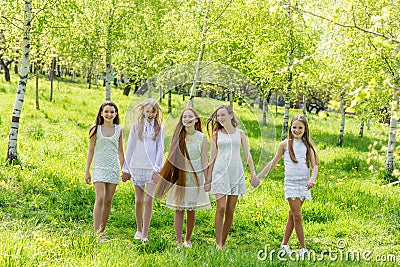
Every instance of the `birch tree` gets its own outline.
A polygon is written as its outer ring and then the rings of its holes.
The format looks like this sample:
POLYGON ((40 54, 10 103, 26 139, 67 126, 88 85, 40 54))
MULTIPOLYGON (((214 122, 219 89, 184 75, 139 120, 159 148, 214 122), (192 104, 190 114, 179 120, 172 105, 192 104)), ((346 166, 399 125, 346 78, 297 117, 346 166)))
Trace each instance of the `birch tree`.
POLYGON ((30 42, 30 34, 32 18, 32 1, 25 0, 24 15, 24 21, 23 25, 24 33, 22 43, 22 53, 20 62, 21 62, 19 74, 19 79, 17 93, 12 115, 11 126, 9 134, 9 138, 7 156, 7 160, 11 163, 17 162, 17 140, 18 136, 19 124, 26 88, 28 78, 29 64, 30 42))

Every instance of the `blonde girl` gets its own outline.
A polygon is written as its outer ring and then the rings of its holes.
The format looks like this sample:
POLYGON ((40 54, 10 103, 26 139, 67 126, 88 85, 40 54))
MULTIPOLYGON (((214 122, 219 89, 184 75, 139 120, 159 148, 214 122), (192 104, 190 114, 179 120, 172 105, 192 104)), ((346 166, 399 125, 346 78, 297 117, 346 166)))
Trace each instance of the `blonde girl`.
POLYGON ((234 211, 238 198, 246 193, 246 185, 244 175, 244 170, 240 154, 240 148, 242 147, 247 160, 252 177, 255 177, 254 165, 250 151, 247 138, 244 131, 237 128, 238 124, 231 106, 225 105, 220 105, 212 114, 207 122, 207 131, 211 125, 212 131, 212 142, 210 155, 211 159, 206 182, 205 190, 216 196, 216 206, 215 225, 216 243, 217 249, 224 249, 227 237, 233 221, 234 211))
POLYGON ((186 108, 182 113, 180 117, 173 136, 167 160, 160 172, 161 178, 157 186, 156 195, 161 198, 168 192, 166 206, 175 210, 174 225, 176 236, 176 240, 178 248, 182 248, 182 232, 185 210, 187 215, 186 224, 186 233, 183 245, 186 247, 192 247, 191 238, 195 223, 196 217, 196 210, 201 209, 210 209, 211 207, 208 195, 204 190, 204 183, 208 165, 207 154, 208 146, 206 137, 202 132, 202 127, 200 118, 197 112, 192 108, 186 108))
POLYGON ((124 162, 123 139, 123 127, 118 125, 120 122, 117 105, 110 101, 106 101, 101 105, 94 125, 90 128, 89 135, 89 150, 87 159, 85 180, 87 184, 94 183, 95 192, 96 196, 93 213, 94 221, 94 232, 98 235, 98 239, 101 243, 106 240, 104 233, 110 213, 112 200, 117 186, 120 180, 120 170, 124 162), (93 160, 92 175, 90 172, 90 167, 93 160))
POLYGON ((161 124, 163 118, 163 114, 159 104, 155 99, 150 98, 140 103, 136 108, 138 115, 138 121, 133 124, 130 132, 127 146, 126 159, 128 166, 124 166, 123 182, 127 180, 131 177, 135 192, 135 208, 137 228, 134 238, 140 240, 144 243, 148 240, 148 234, 152 213, 154 198, 154 193, 156 184, 153 180, 153 177, 156 177, 160 170, 163 162, 164 148, 164 130, 161 124))
POLYGON ((251 184, 256 188, 259 184, 261 178, 266 176, 276 165, 282 157, 284 157, 285 175, 284 181, 285 191, 285 196, 290 206, 284 237, 280 248, 290 255, 292 252, 288 244, 289 239, 294 229, 295 229, 301 248, 298 252, 299 256, 303 257, 308 253, 304 239, 304 232, 302 222, 302 214, 301 209, 305 200, 312 200, 310 189, 314 187, 318 171, 318 158, 316 153, 310 136, 308 123, 304 116, 299 115, 294 117, 291 122, 290 127, 289 138, 280 143, 275 156, 257 176, 251 180, 251 184), (310 175, 310 167, 311 169, 311 178, 310 175))

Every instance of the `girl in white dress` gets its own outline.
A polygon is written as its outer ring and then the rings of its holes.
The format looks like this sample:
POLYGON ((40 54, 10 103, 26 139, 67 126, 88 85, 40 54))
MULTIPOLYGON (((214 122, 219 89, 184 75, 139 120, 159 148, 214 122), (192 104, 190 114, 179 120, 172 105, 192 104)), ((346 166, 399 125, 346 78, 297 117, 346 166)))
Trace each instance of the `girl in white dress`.
POLYGON ((226 240, 233 221, 234 210, 238 197, 246 193, 246 188, 243 165, 240 154, 240 147, 242 147, 247 160, 252 178, 255 177, 254 166, 247 139, 244 131, 236 128, 238 123, 234 115, 233 109, 227 105, 221 105, 209 118, 207 124, 207 131, 212 125, 212 143, 210 156, 211 160, 206 181, 205 190, 216 196, 215 235, 216 233, 216 245, 218 249, 224 249, 226 240))
POLYGON ((288 200, 290 208, 284 236, 281 247, 282 250, 289 254, 292 253, 288 244, 289 239, 294 229, 295 229, 301 248, 297 253, 303 258, 308 252, 304 240, 304 234, 302 222, 302 215, 301 208, 305 200, 312 200, 311 197, 310 189, 314 187, 318 171, 318 159, 310 137, 309 128, 306 118, 300 115, 293 118, 290 125, 289 139, 282 141, 279 145, 275 156, 255 178, 251 180, 251 184, 256 187, 260 184, 260 179, 268 174, 276 165, 282 157, 284 157, 285 175, 284 181, 285 191, 285 198, 288 200), (310 166, 312 169, 310 178, 310 166))
POLYGON ((204 182, 208 165, 207 154, 208 146, 206 137, 202 132, 201 121, 197 112, 192 108, 186 108, 182 113, 180 117, 173 136, 167 160, 160 172, 161 177, 157 186, 156 195, 161 198, 168 192, 166 204, 171 209, 175 210, 174 225, 176 236, 176 240, 178 248, 182 248, 182 230, 185 210, 187 215, 186 224, 186 233, 183 245, 186 247, 193 247, 190 239, 194 228, 196 217, 196 210, 201 209, 210 209, 211 207, 208 195, 204 190, 204 182))
POLYGON ((98 240, 101 242, 105 241, 104 233, 110 213, 112 200, 120 177, 120 169, 124 163, 123 140, 123 127, 119 125, 119 117, 117 105, 110 101, 106 101, 101 105, 94 125, 90 128, 89 135, 90 142, 86 166, 86 174, 85 180, 88 185, 93 182, 96 194, 96 196, 93 213, 94 221, 94 231, 98 236, 98 240), (92 176, 90 172, 90 167, 93 160, 92 176))
POLYGON ((148 232, 152 215, 152 211, 154 199, 154 194, 156 183, 154 182, 162 166, 164 153, 164 130, 162 126, 163 113, 158 103, 155 99, 149 98, 142 102, 135 108, 138 113, 138 122, 133 124, 130 132, 127 147, 126 157, 127 165, 124 165, 122 178, 124 182, 131 178, 134 185, 135 195, 135 209, 137 228, 134 238, 140 240, 144 243, 148 240, 148 232))

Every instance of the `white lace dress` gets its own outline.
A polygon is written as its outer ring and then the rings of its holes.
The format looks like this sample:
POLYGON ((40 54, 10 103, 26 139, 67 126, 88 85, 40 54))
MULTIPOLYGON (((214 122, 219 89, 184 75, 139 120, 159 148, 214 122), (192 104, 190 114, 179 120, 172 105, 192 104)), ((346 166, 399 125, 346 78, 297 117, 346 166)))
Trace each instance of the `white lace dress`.
POLYGON ((101 129, 101 125, 97 126, 96 141, 94 151, 94 156, 92 170, 92 183, 99 182, 118 184, 120 181, 120 168, 118 156, 118 152, 119 140, 122 128, 123 127, 115 124, 115 130, 113 136, 109 137, 103 136, 101 129))
POLYGON ((236 195, 240 196, 246 194, 246 185, 244 175, 244 169, 240 154, 241 141, 240 132, 237 128, 233 134, 226 134, 221 131, 218 132, 218 138, 217 140, 218 150, 212 174, 212 180, 210 194, 236 195))
POLYGON ((196 179, 190 166, 186 166, 186 184, 184 197, 181 203, 175 197, 175 190, 177 189, 177 185, 173 185, 169 192, 167 197, 166 206, 174 210, 188 210, 209 209, 211 208, 210 201, 208 194, 204 190, 204 180, 203 169, 201 161, 201 144, 204 139, 206 139, 205 135, 199 131, 195 131, 194 135, 188 135, 186 138, 186 144, 193 168, 196 172, 197 176, 199 180, 199 184, 196 183, 196 179))
POLYGON ((288 147, 288 143, 286 143, 286 149, 284 153, 285 176, 284 183, 285 197, 286 199, 290 198, 294 200, 297 198, 301 199, 302 201, 306 200, 312 200, 311 191, 305 186, 309 180, 310 176, 310 170, 306 164, 306 155, 307 149, 303 141, 295 139, 293 143, 293 150, 298 163, 294 163, 291 159, 289 153, 288 147))

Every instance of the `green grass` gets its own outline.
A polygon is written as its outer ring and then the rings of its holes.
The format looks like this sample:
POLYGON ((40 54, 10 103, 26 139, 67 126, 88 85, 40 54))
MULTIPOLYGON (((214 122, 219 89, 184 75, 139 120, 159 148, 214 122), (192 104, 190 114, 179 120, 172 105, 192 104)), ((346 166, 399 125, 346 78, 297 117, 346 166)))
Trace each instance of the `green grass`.
MULTIPOLYGON (((304 226, 308 248, 319 254, 326 250, 338 250, 338 243, 345 241, 346 245, 342 252, 354 251, 365 252, 371 251, 370 260, 346 260, 345 256, 331 260, 326 254, 325 260, 283 262, 271 251, 278 249, 283 235, 288 210, 283 191, 283 168, 282 163, 263 180, 259 188, 253 190, 249 185, 247 195, 239 200, 235 213, 234 223, 228 238, 226 251, 216 251, 214 243, 214 229, 215 199, 212 211, 199 211, 192 240, 194 248, 177 250, 174 241, 173 212, 166 208, 162 200, 155 201, 153 217, 149 235, 150 241, 144 246, 132 240, 136 228, 134 216, 134 191, 131 183, 121 183, 117 189, 106 234, 112 241, 99 245, 92 234, 92 212, 94 201, 94 189, 83 182, 88 143, 87 134, 101 104, 105 98, 105 89, 100 86, 88 90, 86 85, 75 83, 55 82, 54 102, 49 102, 49 84, 45 79, 40 79, 40 110, 35 109, 34 80, 29 81, 22 112, 18 138, 19 165, 11 166, 5 162, 11 115, 15 99, 18 77, 12 76, 12 84, 5 83, 2 75, 0 81, 0 153, 1 162, 0 177, 0 266, 283 266, 304 266, 317 264, 321 266, 374 265, 386 255, 396 255, 397 264, 387 257, 383 265, 397 265, 400 260, 400 220, 399 187, 384 187, 385 177, 380 169, 384 166, 384 153, 378 150, 387 145, 388 127, 375 122, 366 130, 363 138, 358 138, 358 119, 350 115, 346 120, 345 137, 343 146, 336 145, 340 119, 336 113, 324 118, 310 113, 309 120, 311 132, 321 159, 317 184, 312 193, 314 201, 305 203, 303 208, 304 226), (263 262, 256 255, 262 256, 266 248, 269 253, 263 262), (367 147, 376 142, 376 155, 367 147), (373 164, 374 170, 367 170, 373 164)), ((261 112, 245 105, 239 106, 235 104, 234 108, 242 128, 246 130, 257 171, 261 169, 274 155, 281 131, 282 111, 276 118, 273 112, 267 114, 267 126, 261 126, 261 112)), ((113 88, 111 97, 118 104, 123 123, 128 131, 131 122, 131 108, 147 96, 122 96, 122 90, 113 88)), ((165 115, 165 147, 168 152, 171 135, 179 115, 185 104, 180 96, 173 94, 173 112, 165 115)), ((203 98, 195 98, 195 105, 204 121, 207 117, 221 102, 203 98)), ((298 245, 295 233, 289 242, 295 249, 298 245)), ((167 96, 162 100, 163 110, 167 110, 167 96)), ((399 168, 398 153, 395 167, 399 168)), ((291 110, 291 116, 299 112, 291 110)))

